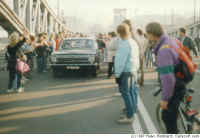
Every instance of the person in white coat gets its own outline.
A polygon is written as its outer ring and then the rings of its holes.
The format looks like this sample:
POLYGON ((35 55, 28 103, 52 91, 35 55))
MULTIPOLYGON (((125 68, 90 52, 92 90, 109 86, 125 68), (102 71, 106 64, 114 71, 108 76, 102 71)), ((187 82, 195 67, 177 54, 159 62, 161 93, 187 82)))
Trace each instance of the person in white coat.
POLYGON ((117 48, 117 42, 118 38, 115 36, 117 36, 115 32, 112 32, 108 34, 111 36, 111 40, 108 45, 107 48, 107 55, 108 69, 108 77, 109 79, 112 75, 114 71, 114 59, 117 48))

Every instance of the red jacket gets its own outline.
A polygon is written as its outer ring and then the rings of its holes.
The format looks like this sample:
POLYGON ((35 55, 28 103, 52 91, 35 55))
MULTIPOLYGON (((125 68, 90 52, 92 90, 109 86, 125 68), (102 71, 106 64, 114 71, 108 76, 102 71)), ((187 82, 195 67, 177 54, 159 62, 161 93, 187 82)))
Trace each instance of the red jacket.
POLYGON ((60 45, 61 39, 57 39, 56 42, 56 47, 55 51, 58 51, 60 45))

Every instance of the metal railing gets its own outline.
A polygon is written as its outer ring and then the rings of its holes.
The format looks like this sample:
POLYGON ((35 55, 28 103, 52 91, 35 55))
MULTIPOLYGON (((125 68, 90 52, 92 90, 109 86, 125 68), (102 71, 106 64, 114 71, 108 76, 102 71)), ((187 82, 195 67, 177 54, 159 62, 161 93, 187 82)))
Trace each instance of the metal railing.
POLYGON ((4 1, 0 0, 0 11, 1 13, 4 17, 5 18, 13 25, 11 26, 14 26, 17 30, 18 31, 21 33, 25 33, 22 31, 26 30, 28 33, 29 31, 20 20, 17 16, 15 12, 12 10, 10 8, 4 1))

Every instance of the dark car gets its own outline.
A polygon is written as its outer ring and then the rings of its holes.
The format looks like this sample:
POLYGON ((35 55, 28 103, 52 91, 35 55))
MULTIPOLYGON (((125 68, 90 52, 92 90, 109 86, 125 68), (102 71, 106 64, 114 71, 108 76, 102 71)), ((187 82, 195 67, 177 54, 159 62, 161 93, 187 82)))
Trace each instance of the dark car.
POLYGON ((57 77, 58 75, 64 71, 69 70, 82 70, 85 72, 89 73, 94 76, 97 76, 97 74, 100 68, 100 65, 103 61, 103 57, 101 53, 98 48, 96 40, 92 38, 70 38, 63 40, 62 43, 61 43, 58 51, 52 53, 51 58, 51 66, 53 71, 53 75, 57 77))

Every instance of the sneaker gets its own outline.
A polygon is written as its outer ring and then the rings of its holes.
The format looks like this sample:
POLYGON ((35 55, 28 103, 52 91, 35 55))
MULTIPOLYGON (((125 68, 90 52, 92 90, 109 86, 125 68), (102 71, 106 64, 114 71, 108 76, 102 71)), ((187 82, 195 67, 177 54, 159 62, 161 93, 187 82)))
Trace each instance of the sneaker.
POLYGON ((24 88, 20 87, 17 91, 19 93, 20 93, 24 92, 24 88))
POLYGON ((120 118, 117 122, 120 124, 132 124, 133 120, 134 122, 134 117, 130 118, 124 117, 125 118, 120 118))
POLYGON ((112 96, 118 97, 121 96, 121 93, 117 92, 112 96))

